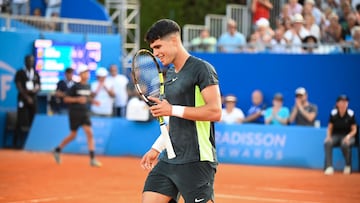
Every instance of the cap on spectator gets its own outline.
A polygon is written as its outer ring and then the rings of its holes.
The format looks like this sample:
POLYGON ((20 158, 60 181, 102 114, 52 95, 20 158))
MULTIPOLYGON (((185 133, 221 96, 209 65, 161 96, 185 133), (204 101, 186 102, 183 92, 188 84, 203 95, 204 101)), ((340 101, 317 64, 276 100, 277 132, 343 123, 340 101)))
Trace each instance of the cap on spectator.
POLYGON ((237 100, 237 98, 233 95, 229 95, 225 97, 225 102, 236 102, 237 100))
POLYGON ((349 101, 349 99, 347 95, 343 94, 342 94, 338 96, 336 101, 338 102, 339 101, 349 101))
POLYGON ((315 5, 315 1, 313 0, 306 0, 305 3, 309 3, 313 5, 315 5))
POLYGON ((77 69, 78 74, 80 74, 84 72, 89 71, 88 67, 85 65, 80 65, 77 69))
POLYGON ((305 88, 303 87, 298 87, 295 91, 295 95, 305 95, 307 93, 305 88))
POLYGON ((260 18, 260 19, 256 21, 256 26, 259 27, 268 27, 269 25, 269 21, 265 18, 260 18))
POLYGON ((96 76, 101 77, 106 77, 108 75, 108 71, 105 69, 107 68, 101 67, 99 68, 98 68, 96 72, 96 76))
POLYGON ((304 19, 302 15, 298 13, 293 16, 292 17, 292 23, 303 23, 304 21, 304 19))
POLYGON ((273 98, 275 100, 283 101, 283 95, 280 93, 276 93, 273 98))

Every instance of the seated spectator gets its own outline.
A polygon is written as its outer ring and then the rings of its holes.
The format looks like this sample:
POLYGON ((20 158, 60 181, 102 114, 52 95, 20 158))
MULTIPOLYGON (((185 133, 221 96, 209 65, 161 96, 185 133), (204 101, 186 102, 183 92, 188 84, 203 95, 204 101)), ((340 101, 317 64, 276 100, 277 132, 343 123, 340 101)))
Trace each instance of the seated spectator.
POLYGON ((93 82, 92 81, 91 87, 92 95, 94 99, 94 101, 92 105, 91 106, 91 112, 95 115, 100 116, 104 116, 108 117, 113 115, 113 104, 115 95, 114 90, 112 84, 105 80, 108 74, 108 72, 105 68, 101 67, 96 71, 96 74, 97 80, 93 82))
POLYGON ((292 109, 292 111, 290 117, 289 122, 292 123, 294 122, 296 125, 309 126, 314 126, 314 123, 317 116, 318 110, 316 105, 309 102, 308 99, 308 94, 305 88, 301 87, 300 87, 295 90, 295 103, 292 109))
POLYGON ((279 28, 275 30, 275 32, 274 37, 271 39, 270 44, 270 52, 273 53, 286 53, 288 52, 287 45, 286 41, 284 37, 284 33, 283 29, 279 28))
POLYGON ((237 53, 242 51, 246 43, 246 39, 244 35, 241 33, 237 31, 237 26, 236 22, 232 19, 229 19, 227 23, 227 32, 223 33, 220 37, 218 41, 218 45, 217 45, 220 52, 229 53, 237 53))
POLYGON ((233 95, 229 95, 224 98, 225 106, 225 108, 223 108, 222 113, 221 122, 223 122, 227 124, 242 123, 245 116, 244 115, 243 111, 239 108, 236 107, 237 98, 233 95))
POLYGON ((70 67, 65 70, 65 78, 61 80, 57 83, 57 86, 55 94, 51 96, 50 103, 51 108, 53 113, 56 114, 67 114, 68 112, 67 104, 65 104, 64 99, 65 96, 68 91, 75 83, 75 81, 73 79, 73 69, 70 67))
MULTIPOLYGON (((145 121, 143 122, 149 121, 153 118, 150 112, 148 105, 142 100, 140 95, 138 94, 136 94, 129 99, 126 110, 126 118, 127 120, 136 121, 145 121)), ((145 86, 141 86, 142 92, 146 92, 147 90, 145 86)))
POLYGON ((286 19, 291 19, 292 16, 290 16, 289 6, 290 5, 286 3, 282 5, 280 14, 279 15, 277 19, 276 20, 276 27, 277 29, 283 27, 284 25, 284 21, 285 23, 286 19))
POLYGON ((331 111, 325 141, 325 159, 326 163, 325 168, 325 175, 333 175, 334 171, 332 160, 332 151, 334 146, 340 145, 345 159, 345 166, 343 172, 345 174, 351 174, 351 145, 355 144, 355 139, 357 128, 354 111, 348 108, 348 104, 349 98, 345 95, 340 95, 336 101, 336 107, 331 111))
POLYGON ((303 6, 297 2, 299 1, 297 0, 290 0, 288 1, 289 7, 289 15, 292 16, 296 15, 297 14, 301 14, 302 12, 303 6))
POLYGON ((352 30, 352 46, 350 50, 350 53, 360 53, 360 26, 355 26, 352 30))
POLYGON ((346 16, 346 20, 342 25, 342 39, 348 42, 352 41, 352 35, 351 31, 355 26, 359 26, 359 22, 358 24, 355 13, 351 13, 346 16))
POLYGON ((302 13, 304 16, 305 18, 305 15, 309 15, 309 14, 313 16, 314 17, 314 21, 316 25, 320 26, 322 21, 324 20, 324 16, 322 12, 321 12, 319 8, 317 8, 315 4, 315 0, 305 0, 302 13))
POLYGON ((302 41, 303 47, 303 53, 307 53, 309 54, 316 53, 320 53, 320 51, 318 49, 318 42, 316 37, 312 35, 310 35, 306 36, 302 41))
POLYGON ((339 23, 339 18, 337 14, 335 13, 333 13, 329 15, 329 25, 325 26, 322 30, 322 35, 321 39, 323 43, 331 44, 334 43, 339 43, 343 41, 342 38, 342 28, 340 24, 339 23))
POLYGON ((276 93, 273 98, 273 106, 266 109, 264 113, 265 124, 278 125, 287 125, 289 120, 290 112, 288 108, 283 106, 283 98, 282 94, 278 93, 276 93))
POLYGON ((264 124, 264 121, 263 112, 266 108, 266 106, 263 101, 263 95, 261 91, 259 90, 254 90, 252 93, 251 97, 252 99, 252 104, 250 108, 248 110, 246 118, 245 117, 244 122, 253 123, 264 124))
POLYGON ((289 30, 285 32, 284 37, 286 40, 288 44, 292 46, 291 52, 294 53, 302 53, 302 47, 301 49, 302 39, 309 35, 309 32, 305 29, 303 25, 304 21, 303 17, 301 14, 297 14, 293 16, 292 21, 292 28, 289 30))
POLYGON ((212 53, 216 52, 216 48, 217 40, 215 37, 210 36, 209 30, 205 28, 201 31, 200 36, 195 38, 191 41, 190 50, 197 52, 203 52, 212 53))
POLYGON ((268 20, 264 18, 260 18, 256 23, 256 29, 254 33, 252 34, 255 36, 256 40, 256 47, 257 51, 263 52, 264 51, 269 47, 270 43, 271 40, 274 35, 274 32, 270 26, 269 22, 268 20))
POLYGON ((307 14, 305 15, 304 16, 304 27, 309 33, 309 35, 311 35, 315 37, 318 42, 321 38, 321 33, 320 28, 315 22, 314 16, 311 14, 307 14))

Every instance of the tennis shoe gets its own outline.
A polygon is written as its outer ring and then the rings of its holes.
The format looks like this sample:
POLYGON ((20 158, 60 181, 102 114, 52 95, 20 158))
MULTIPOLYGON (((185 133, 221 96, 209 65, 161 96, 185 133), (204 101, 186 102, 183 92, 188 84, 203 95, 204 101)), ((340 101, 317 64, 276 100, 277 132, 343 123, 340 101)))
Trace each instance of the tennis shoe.
POLYGON ((345 166, 343 170, 343 174, 348 175, 351 173, 351 166, 345 166))
POLYGON ((90 161, 90 165, 94 167, 101 167, 102 165, 103 164, 95 159, 91 159, 90 161))
POLYGON ((334 168, 330 166, 331 167, 327 167, 324 173, 326 175, 333 175, 334 173, 334 168))
POLYGON ((61 164, 61 161, 60 152, 56 152, 54 149, 53 154, 54 158, 57 164, 61 164))

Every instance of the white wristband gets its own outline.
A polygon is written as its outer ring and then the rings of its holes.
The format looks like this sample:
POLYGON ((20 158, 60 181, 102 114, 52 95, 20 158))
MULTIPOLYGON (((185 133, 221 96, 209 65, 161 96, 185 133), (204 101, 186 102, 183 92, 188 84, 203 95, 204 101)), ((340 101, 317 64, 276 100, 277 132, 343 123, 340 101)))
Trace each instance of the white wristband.
POLYGON ((166 143, 163 136, 161 135, 163 134, 160 134, 155 142, 153 143, 152 148, 161 153, 166 147, 166 143))
POLYGON ((174 116, 178 117, 183 118, 185 108, 184 106, 174 105, 172 107, 172 116, 174 116))

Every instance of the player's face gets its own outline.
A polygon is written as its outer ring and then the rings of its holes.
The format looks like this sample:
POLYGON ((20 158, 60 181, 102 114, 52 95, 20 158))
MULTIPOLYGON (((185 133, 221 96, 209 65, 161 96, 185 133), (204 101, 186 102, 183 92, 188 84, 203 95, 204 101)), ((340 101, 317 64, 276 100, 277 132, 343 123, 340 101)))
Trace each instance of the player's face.
POLYGON ((173 62, 176 51, 176 46, 175 48, 174 43, 173 36, 169 36, 162 38, 154 41, 154 42, 150 44, 150 46, 153 50, 153 54, 158 58, 160 59, 161 63, 165 66, 167 66, 173 62))

